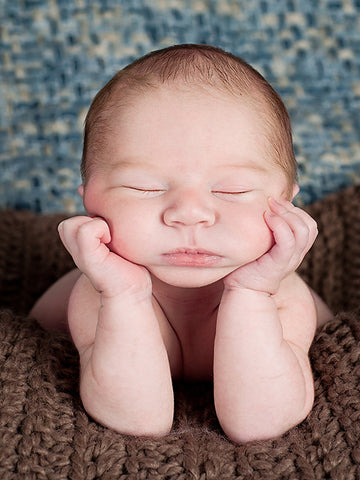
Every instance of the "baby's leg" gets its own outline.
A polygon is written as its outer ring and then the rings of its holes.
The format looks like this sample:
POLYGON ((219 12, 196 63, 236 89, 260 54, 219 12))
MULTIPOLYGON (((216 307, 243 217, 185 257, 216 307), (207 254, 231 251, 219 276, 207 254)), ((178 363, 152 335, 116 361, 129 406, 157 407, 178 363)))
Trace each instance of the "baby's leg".
POLYGON ((30 311, 29 315, 35 318, 43 328, 49 330, 68 331, 67 310, 69 298, 73 287, 82 273, 76 269, 71 271, 62 277, 49 288, 37 301, 30 311))

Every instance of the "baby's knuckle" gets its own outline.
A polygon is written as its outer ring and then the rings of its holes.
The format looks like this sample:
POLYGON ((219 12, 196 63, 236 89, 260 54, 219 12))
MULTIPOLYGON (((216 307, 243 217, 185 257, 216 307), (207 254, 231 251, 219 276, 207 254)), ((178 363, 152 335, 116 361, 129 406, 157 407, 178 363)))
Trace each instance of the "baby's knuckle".
POLYGON ((306 225, 310 231, 317 231, 317 224, 316 220, 312 218, 312 217, 308 215, 305 220, 306 220, 306 225))
POLYGON ((296 240, 294 235, 289 235, 285 241, 285 248, 290 251, 294 249, 296 245, 296 240))
POLYGON ((312 221, 314 222, 313 225, 312 230, 315 235, 317 235, 319 232, 319 230, 317 222, 314 220, 312 221))
POLYGON ((309 216, 309 224, 311 228, 317 228, 317 223, 315 219, 309 216))
POLYGON ((92 231, 92 227, 91 222, 85 222, 81 224, 80 224, 78 228, 78 236, 84 239, 88 238, 92 231))
POLYGON ((311 235, 313 230, 313 227, 306 223, 302 222, 298 224, 296 228, 296 234, 297 238, 301 241, 302 240, 306 241, 311 235))
POLYGON ((73 237, 74 229, 72 222, 67 220, 63 222, 60 228, 61 233, 65 240, 68 240, 72 238, 73 237))

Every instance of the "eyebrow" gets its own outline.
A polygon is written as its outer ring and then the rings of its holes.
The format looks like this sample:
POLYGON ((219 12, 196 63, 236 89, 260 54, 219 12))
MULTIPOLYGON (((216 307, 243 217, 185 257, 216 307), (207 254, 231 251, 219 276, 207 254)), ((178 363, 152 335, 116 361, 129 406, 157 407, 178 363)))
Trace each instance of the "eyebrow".
MULTIPOLYGON (((130 169, 142 169, 151 170, 157 172, 158 168, 156 164, 152 164, 143 160, 125 160, 112 164, 111 167, 117 171, 120 171, 130 169)), ((260 164, 247 162, 242 164, 232 164, 220 165, 216 167, 215 166, 216 170, 234 170, 234 169, 239 171, 244 170, 250 170, 256 172, 266 172, 267 168, 260 164)))
POLYGON ((140 169, 145 168, 149 170, 156 170, 157 166, 144 161, 125 161, 127 160, 116 163, 112 165, 112 169, 113 168, 117 170, 124 170, 132 168, 140 169))
POLYGON ((248 170, 265 172, 268 169, 264 166, 259 164, 253 163, 245 163, 243 164, 231 164, 219 166, 218 168, 225 169, 248 170))

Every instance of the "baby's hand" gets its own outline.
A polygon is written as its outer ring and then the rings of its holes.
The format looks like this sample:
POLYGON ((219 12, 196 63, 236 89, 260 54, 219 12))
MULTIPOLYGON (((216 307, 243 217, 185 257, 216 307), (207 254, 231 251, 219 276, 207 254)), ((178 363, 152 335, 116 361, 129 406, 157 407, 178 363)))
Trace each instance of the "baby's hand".
POLYGON ((270 250, 258 259, 237 269, 224 279, 225 288, 244 288, 274 294, 278 291, 280 282, 289 274, 295 271, 314 242, 318 232, 316 222, 304 211, 296 207, 288 201, 280 204, 271 197, 268 202, 271 210, 264 213, 265 220, 274 237, 274 243, 270 250))
POLYGON ((97 217, 93 218, 85 216, 76 216, 68 219, 60 223, 58 229, 60 237, 66 249, 68 250, 79 270, 87 276, 95 289, 105 297, 113 297, 126 291, 136 293, 145 293, 150 296, 151 294, 151 281, 149 273, 146 268, 135 264, 128 261, 111 251, 108 246, 111 240, 110 230, 106 222, 101 218, 97 217))

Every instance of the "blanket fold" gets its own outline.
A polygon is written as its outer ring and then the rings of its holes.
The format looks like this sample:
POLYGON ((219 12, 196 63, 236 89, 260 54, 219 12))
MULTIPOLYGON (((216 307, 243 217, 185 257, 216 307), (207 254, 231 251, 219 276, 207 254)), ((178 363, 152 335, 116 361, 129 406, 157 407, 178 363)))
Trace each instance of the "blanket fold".
POLYGON ((301 274, 326 300, 336 312, 335 318, 317 332, 310 353, 315 383, 315 404, 307 419, 280 438, 243 445, 234 445, 223 435, 215 415, 211 385, 207 383, 191 384, 179 382, 174 385, 176 397, 174 426, 170 434, 160 439, 126 437, 99 425, 86 415, 81 404, 78 389, 78 355, 68 336, 43 331, 27 313, 33 302, 54 280, 73 267, 72 261, 61 245, 55 228, 63 215, 38 215, 28 212, 0 211, 0 479, 64 479, 78 480, 97 479, 170 479, 219 480, 236 479, 351 480, 360 478, 360 231, 360 187, 352 187, 306 208, 318 221, 320 233, 317 241, 300 268, 301 274))

